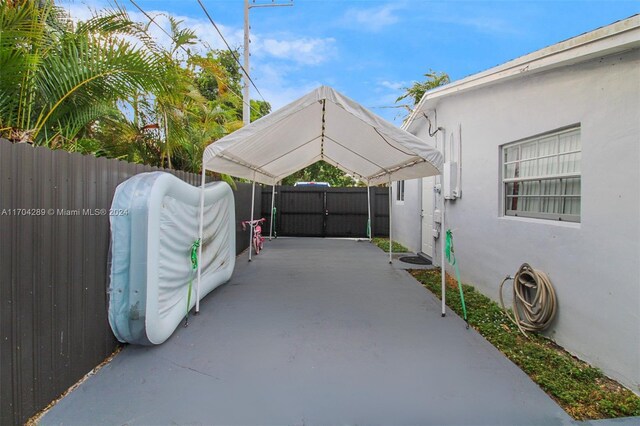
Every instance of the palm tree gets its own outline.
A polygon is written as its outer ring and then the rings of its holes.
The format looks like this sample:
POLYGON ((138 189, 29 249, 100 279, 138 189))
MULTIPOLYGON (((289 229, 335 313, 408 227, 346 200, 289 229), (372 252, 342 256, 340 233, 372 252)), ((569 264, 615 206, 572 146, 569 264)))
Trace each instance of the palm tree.
POLYGON ((136 24, 130 21, 123 10, 115 10, 75 26, 51 0, 26 0, 18 1, 0 0, 0 111, 0 134, 16 142, 27 142, 43 145, 62 145, 71 140, 90 123, 101 117, 118 115, 117 102, 129 99, 133 93, 150 91, 161 87, 162 64, 157 56, 121 36, 125 34, 142 34, 136 24))
POLYGON ((414 82, 411 87, 404 87, 405 93, 396 99, 396 103, 406 98, 412 98, 414 106, 418 104, 426 92, 435 88, 449 83, 450 79, 447 73, 430 70, 428 73, 423 75, 428 78, 422 82, 414 82))
MULTIPOLYGON (((123 8, 101 11, 86 22, 72 23, 51 0, 0 0, 0 134, 16 142, 26 142, 158 166, 200 172, 202 153, 207 145, 240 128, 241 101, 235 93, 239 91, 240 72, 232 53, 212 51, 204 56, 193 56, 188 49, 198 41, 193 31, 182 27, 180 22, 169 16, 171 43, 167 48, 156 44, 149 35, 147 26, 132 21, 123 8), (202 89, 207 89, 207 97, 202 94, 202 89)), ((270 112, 269 104, 252 102, 261 115, 270 112)))

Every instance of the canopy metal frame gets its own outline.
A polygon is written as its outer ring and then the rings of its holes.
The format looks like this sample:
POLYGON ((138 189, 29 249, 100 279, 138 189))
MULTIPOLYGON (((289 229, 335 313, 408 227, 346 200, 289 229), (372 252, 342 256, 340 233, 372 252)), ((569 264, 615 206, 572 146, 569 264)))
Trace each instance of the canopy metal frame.
MULTIPOLYGON (((252 203, 250 220, 254 220, 255 210, 255 183, 272 185, 270 241, 273 233, 273 214, 276 190, 275 186, 285 177, 322 159, 367 184, 368 220, 367 224, 369 241, 373 236, 371 217, 371 186, 387 183, 389 187, 389 263, 393 263, 393 193, 392 182, 438 175, 442 174, 443 154, 419 138, 385 121, 357 103, 329 87, 321 86, 308 94, 280 109, 246 126, 208 146, 203 153, 202 189, 205 184, 205 172, 209 170, 251 180, 252 184, 252 203), (309 122, 301 121, 304 116, 309 122), (273 146, 272 150, 264 148, 273 146)), ((203 198, 201 195, 199 237, 201 242, 198 252, 201 258, 203 242, 203 198)), ((200 261, 198 267, 196 290, 197 297, 196 313, 199 309, 199 290, 202 273, 200 261)), ((249 261, 252 256, 252 236, 250 231, 249 240, 249 261)))

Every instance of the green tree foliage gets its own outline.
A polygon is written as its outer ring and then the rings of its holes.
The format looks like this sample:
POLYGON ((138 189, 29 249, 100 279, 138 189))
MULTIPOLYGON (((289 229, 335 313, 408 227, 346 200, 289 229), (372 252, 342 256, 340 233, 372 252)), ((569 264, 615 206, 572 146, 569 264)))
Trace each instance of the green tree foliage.
POLYGON ((447 73, 430 70, 429 72, 423 75, 428 79, 422 82, 415 82, 409 87, 402 88, 406 91, 404 94, 397 98, 396 103, 404 99, 409 98, 413 101, 413 105, 417 105, 426 92, 435 88, 449 83, 450 79, 447 73))
POLYGON ((360 186, 359 182, 336 167, 323 161, 319 161, 283 179, 282 184, 285 185, 293 185, 297 182, 301 181, 306 182, 310 181, 319 182, 327 182, 333 187, 347 187, 360 186))
POLYGON ((51 1, 5 1, 0 1, 0 126, 2 134, 15 141, 30 142, 42 145, 49 145, 74 139, 82 129, 97 118, 116 114, 116 102, 127 98, 132 91, 152 91, 160 88, 160 75, 164 68, 158 57, 143 49, 138 49, 123 37, 116 37, 115 34, 132 35, 139 30, 117 10, 113 15, 74 26, 51 1))
POLYGON ((267 102, 260 100, 255 100, 250 100, 251 110, 250 109, 251 122, 255 121, 263 116, 268 115, 271 111, 271 105, 267 102))
POLYGON ((197 75, 196 82, 201 93, 209 100, 214 100, 218 98, 223 91, 231 90, 241 94, 242 86, 242 75, 238 64, 234 56, 239 57, 237 51, 233 52, 226 50, 214 50, 206 53, 204 59, 208 60, 218 65, 215 69, 211 68, 205 68, 197 75))
MULTIPOLYGON (((196 77, 196 85, 204 97, 210 101, 221 103, 222 106, 234 112, 234 117, 238 120, 242 120, 243 103, 241 99, 238 95, 241 95, 243 86, 241 69, 236 59, 239 58, 239 51, 234 51, 233 53, 228 50, 214 50, 207 53, 205 57, 200 59, 209 62, 210 66, 203 66, 201 70, 196 77)), ((250 101, 251 109, 250 113, 252 122, 271 112, 271 107, 269 103, 261 100, 252 100, 250 101)))
MULTIPOLYGON (((169 16, 171 40, 170 46, 159 46, 148 34, 149 25, 134 22, 123 8, 103 10, 87 21, 74 24, 52 0, 0 0, 0 135, 16 142, 24 142, 152 165, 200 172, 203 149, 208 145, 242 126, 241 75, 236 61, 229 51, 214 51, 198 56, 188 53, 191 47, 199 42, 193 30, 183 27, 181 22, 169 16)), ((257 119, 270 111, 270 105, 262 101, 253 101, 252 119, 257 119)))

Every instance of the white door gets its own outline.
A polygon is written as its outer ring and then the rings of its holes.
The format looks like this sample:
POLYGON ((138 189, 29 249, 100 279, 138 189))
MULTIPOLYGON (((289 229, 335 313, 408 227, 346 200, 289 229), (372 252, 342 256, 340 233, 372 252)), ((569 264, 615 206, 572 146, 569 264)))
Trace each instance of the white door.
POLYGON ((431 258, 433 258, 433 246, 434 242, 433 237, 433 231, 434 193, 434 177, 427 178, 423 178, 422 183, 422 220, 421 227, 422 231, 421 235, 421 252, 431 258))

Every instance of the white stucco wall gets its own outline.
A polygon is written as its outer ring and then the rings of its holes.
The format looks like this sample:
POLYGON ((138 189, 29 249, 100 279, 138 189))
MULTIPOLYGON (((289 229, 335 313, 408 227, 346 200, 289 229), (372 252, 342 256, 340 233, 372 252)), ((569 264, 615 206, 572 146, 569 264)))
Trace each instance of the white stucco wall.
POLYGON ((420 180, 415 179, 405 181, 405 199, 403 203, 396 202, 396 183, 392 183, 393 215, 393 221, 392 225, 393 235, 393 239, 406 247, 410 250, 416 253, 420 251, 421 239, 420 235, 421 231, 420 225, 421 219, 421 191, 420 180))
MULTIPOLYGON (((640 50, 628 52, 534 75, 526 75, 488 87, 442 98, 435 106, 438 126, 444 126, 446 134, 462 126, 462 198, 448 203, 447 227, 455 230, 456 253, 463 279, 497 301, 500 281, 525 262, 548 273, 557 292, 559 308, 557 317, 547 335, 572 352, 636 391, 640 392, 640 50), (582 158, 582 186, 581 223, 577 224, 547 220, 504 217, 501 212, 500 145, 537 135, 578 123, 581 128, 582 158)), ((418 118, 409 131, 425 137, 426 121, 418 118)), ((398 210, 397 222, 415 221, 415 214, 403 218, 398 210)), ((411 198, 408 182, 405 197, 411 198)), ((399 224, 398 235, 405 235, 399 224)))

